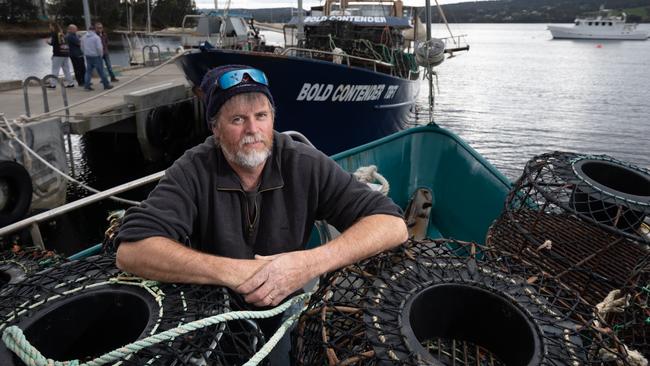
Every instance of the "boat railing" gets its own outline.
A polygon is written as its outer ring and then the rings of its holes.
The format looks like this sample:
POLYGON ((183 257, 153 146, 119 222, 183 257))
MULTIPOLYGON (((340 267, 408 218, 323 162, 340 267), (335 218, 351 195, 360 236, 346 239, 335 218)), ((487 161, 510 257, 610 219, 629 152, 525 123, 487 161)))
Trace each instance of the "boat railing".
POLYGON ((468 35, 462 34, 451 37, 438 38, 445 44, 445 53, 453 55, 453 53, 461 51, 469 51, 469 45, 466 40, 468 35))
POLYGON ((156 173, 134 180, 112 188, 91 195, 44 212, 24 219, 4 227, 0 229, 0 237, 3 237, 16 231, 25 228, 29 228, 33 243, 40 248, 44 250, 44 243, 40 232, 39 223, 50 220, 61 215, 111 197, 115 195, 147 184, 155 182, 163 177, 165 173, 164 170, 156 173))
POLYGON ((382 61, 358 56, 350 55, 343 53, 337 53, 329 51, 295 47, 288 47, 282 51, 281 55, 289 55, 289 53, 293 53, 302 52, 309 55, 310 58, 314 58, 313 55, 316 54, 325 55, 329 55, 333 58, 338 57, 345 58, 347 66, 351 66, 350 60, 356 60, 364 62, 372 63, 374 68, 375 73, 377 70, 377 65, 392 68, 395 66, 391 63, 389 63, 382 61))

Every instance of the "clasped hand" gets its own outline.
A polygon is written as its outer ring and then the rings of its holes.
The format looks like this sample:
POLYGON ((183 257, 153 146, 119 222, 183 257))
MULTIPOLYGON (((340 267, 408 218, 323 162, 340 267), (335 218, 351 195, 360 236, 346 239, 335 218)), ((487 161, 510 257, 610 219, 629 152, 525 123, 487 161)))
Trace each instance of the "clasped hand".
POLYGON ((288 296, 305 285, 310 280, 318 275, 310 263, 309 256, 307 251, 296 251, 269 256, 262 256, 256 255, 254 259, 269 261, 264 265, 254 274, 240 285, 235 288, 235 291, 245 296, 245 301, 256 306, 274 306, 279 304, 288 296))

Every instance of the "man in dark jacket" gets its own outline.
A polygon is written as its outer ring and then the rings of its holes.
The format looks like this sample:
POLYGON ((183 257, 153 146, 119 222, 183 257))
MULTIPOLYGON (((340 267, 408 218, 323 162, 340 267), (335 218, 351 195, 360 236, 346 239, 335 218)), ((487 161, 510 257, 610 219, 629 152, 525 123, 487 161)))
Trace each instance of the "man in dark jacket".
POLYGON ((69 47, 69 55, 73 68, 75 74, 75 78, 79 86, 83 86, 84 84, 85 71, 86 71, 83 53, 81 47, 81 43, 79 38, 76 33, 77 33, 77 26, 73 24, 70 24, 67 29, 67 33, 65 39, 69 47))
POLYGON ((116 82, 120 81, 115 77, 115 75, 113 71, 108 49, 108 34, 104 31, 102 23, 98 22, 95 25, 95 30, 97 34, 100 38, 102 43, 103 53, 102 57, 110 77, 110 82, 116 82))
POLYGON ((396 246, 407 240, 407 231, 399 208, 388 198, 362 184, 321 152, 274 131, 274 104, 264 72, 245 66, 221 66, 207 72, 201 85, 208 122, 213 134, 203 143, 189 150, 167 170, 165 176, 141 205, 128 210, 118 236, 117 264, 119 268, 143 277, 165 282, 195 283, 225 286, 242 295, 247 302, 256 306, 276 305, 300 289, 313 278, 396 246), (315 220, 326 220, 342 232, 336 239, 312 249, 305 249, 315 220))

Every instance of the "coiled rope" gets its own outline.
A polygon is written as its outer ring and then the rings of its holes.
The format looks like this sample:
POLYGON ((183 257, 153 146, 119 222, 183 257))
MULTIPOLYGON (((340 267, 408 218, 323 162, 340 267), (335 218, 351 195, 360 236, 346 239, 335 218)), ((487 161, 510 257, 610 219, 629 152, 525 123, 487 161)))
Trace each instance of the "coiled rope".
MULTIPOLYGON (((263 311, 235 311, 217 315, 187 323, 175 328, 142 339, 105 354, 93 360, 83 363, 78 360, 62 361, 57 361, 45 358, 35 347, 31 345, 24 335, 22 330, 16 326, 9 327, 3 331, 2 339, 8 349, 12 351, 26 364, 32 366, 98 366, 122 359, 129 355, 156 344, 174 339, 179 336, 205 327, 228 321, 244 319, 259 319, 272 317, 280 314, 294 304, 307 301, 312 293, 306 293, 297 296, 272 309, 263 311)), ((298 317, 300 313, 297 313, 287 319, 265 345, 247 362, 244 366, 255 366, 265 357, 266 357, 288 329, 298 317)))
POLYGON ((387 195, 389 191, 390 187, 389 182, 380 174, 378 172, 377 166, 373 165, 366 166, 360 167, 352 174, 359 182, 366 183, 371 183, 378 182, 381 186, 379 190, 383 195, 387 195))
MULTIPOLYGON (((0 126, 0 132, 4 133, 8 138, 17 142, 31 155, 32 155, 46 166, 66 179, 94 193, 99 193, 100 191, 85 184, 68 175, 51 164, 45 159, 39 155, 20 139, 13 130, 10 123, 3 114, 1 117, 8 130, 0 126)), ((141 204, 139 202, 121 198, 112 195, 110 198, 118 202, 136 206, 141 204)))

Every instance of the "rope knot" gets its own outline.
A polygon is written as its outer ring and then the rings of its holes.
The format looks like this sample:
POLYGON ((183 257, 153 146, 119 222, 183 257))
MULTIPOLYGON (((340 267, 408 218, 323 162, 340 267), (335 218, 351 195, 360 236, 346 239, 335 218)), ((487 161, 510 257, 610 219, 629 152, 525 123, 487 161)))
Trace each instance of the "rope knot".
POLYGON ((621 297, 619 297, 622 291, 617 289, 611 291, 602 302, 597 304, 596 307, 599 316, 602 317, 611 312, 622 313, 629 304, 630 296, 629 294, 621 297))

